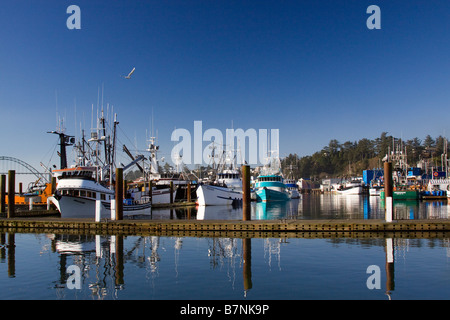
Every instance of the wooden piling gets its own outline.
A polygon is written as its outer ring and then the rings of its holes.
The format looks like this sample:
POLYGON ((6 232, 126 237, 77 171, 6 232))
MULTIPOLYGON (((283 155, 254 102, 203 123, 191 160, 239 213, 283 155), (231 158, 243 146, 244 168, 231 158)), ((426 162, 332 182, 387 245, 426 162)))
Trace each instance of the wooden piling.
POLYGON ((10 232, 8 234, 8 255, 7 253, 8 261, 8 276, 11 277, 15 277, 16 268, 15 253, 15 234, 10 232))
POLYGON ((123 220, 123 168, 116 168, 115 192, 115 202, 116 216, 116 220, 123 220))
POLYGON ((386 222, 392 222, 393 210, 393 191, 392 170, 392 162, 385 162, 384 165, 384 182, 385 204, 385 218, 386 222))
POLYGON ((188 203, 191 202, 191 184, 192 183, 188 182, 187 187, 187 201, 188 203))
POLYGON ((387 240, 386 238, 386 262, 385 266, 386 274, 386 294, 388 295, 393 291, 395 290, 395 279, 394 274, 395 276, 394 263, 394 249, 393 240, 392 238, 388 238, 387 240))
POLYGON ((245 292, 251 289, 252 287, 252 283, 251 262, 251 238, 245 238, 241 240, 243 241, 242 242, 243 250, 242 248, 243 256, 243 278, 244 290, 245 292))
POLYGON ((7 217, 10 218, 14 218, 15 214, 15 170, 9 170, 8 173, 8 206, 7 217))
POLYGON ((123 285, 124 283, 124 253, 123 236, 119 235, 117 235, 115 241, 115 256, 116 260, 115 269, 115 284, 118 285, 123 285))
POLYGON ((170 184, 170 204, 173 204, 173 181, 171 181, 170 184))
POLYGON ((241 170, 242 180, 243 202, 243 221, 247 221, 251 220, 251 212, 250 181, 250 166, 248 165, 242 165, 241 170))
POLYGON ((393 195, 393 190, 392 171, 392 162, 384 162, 384 186, 385 198, 394 196, 393 195))
POLYGON ((6 175, 1 175, 0 178, 0 213, 5 213, 6 211, 6 175))
POLYGON ((51 180, 51 194, 53 195, 55 193, 56 189, 56 177, 52 177, 51 180))

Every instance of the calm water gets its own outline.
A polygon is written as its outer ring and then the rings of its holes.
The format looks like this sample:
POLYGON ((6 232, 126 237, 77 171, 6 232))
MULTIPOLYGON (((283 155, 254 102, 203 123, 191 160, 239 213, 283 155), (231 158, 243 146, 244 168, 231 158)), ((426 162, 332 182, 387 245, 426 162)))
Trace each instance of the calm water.
MULTIPOLYGON (((413 238, 258 238, 253 239, 138 236, 55 235, 51 234, 3 233, 0 257, 0 299, 97 300, 132 300, 285 300, 340 299, 352 300, 446 299, 450 299, 450 238, 419 239, 413 238)), ((253 205, 252 214, 253 219, 293 218, 298 219, 327 219, 382 218, 384 207, 378 198, 363 199, 324 195, 320 196, 307 196, 282 206, 268 206, 253 205)), ((397 219, 449 219, 447 202, 398 203, 395 209, 397 219)), ((178 210, 172 213, 173 218, 209 219, 240 218, 242 210, 222 207, 214 208, 203 210, 178 210)), ((170 217, 170 210, 154 210, 154 218, 170 217)))

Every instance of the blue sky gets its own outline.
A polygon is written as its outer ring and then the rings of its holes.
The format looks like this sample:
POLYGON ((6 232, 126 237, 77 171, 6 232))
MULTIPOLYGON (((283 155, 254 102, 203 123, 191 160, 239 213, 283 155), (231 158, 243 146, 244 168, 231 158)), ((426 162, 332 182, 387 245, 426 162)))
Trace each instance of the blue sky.
POLYGON ((0 15, 0 109, 2 121, 0 139, 3 155, 19 158, 39 168, 39 162, 59 163, 54 151, 56 136, 45 133, 56 128, 57 113, 65 119, 66 133, 78 135, 81 125, 86 131, 90 130, 92 104, 97 110, 98 92, 103 87, 103 104, 113 106, 120 122, 122 141, 132 149, 136 140, 140 150, 146 149, 146 136, 152 121, 161 146, 161 155, 169 159, 174 143, 169 140, 175 127, 193 131, 194 120, 202 120, 203 129, 216 128, 224 132, 228 128, 280 129, 280 156, 296 153, 302 156, 317 152, 333 138, 341 142, 376 138, 384 131, 398 137, 449 136, 450 71, 450 1, 384 1, 380 0, 306 1, 229 1, 122 1, 63 0, 25 1, 2 1, 0 15), (81 8, 81 30, 68 30, 66 8, 73 3, 81 8), (381 10, 381 30, 369 30, 366 25, 368 5, 377 4, 381 10), (134 67, 136 71, 130 80, 121 78, 134 67))

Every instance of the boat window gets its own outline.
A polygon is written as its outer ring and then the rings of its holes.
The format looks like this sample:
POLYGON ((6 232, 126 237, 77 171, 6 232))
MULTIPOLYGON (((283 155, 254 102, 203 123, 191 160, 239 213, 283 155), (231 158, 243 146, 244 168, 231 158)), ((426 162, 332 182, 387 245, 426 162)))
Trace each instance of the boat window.
POLYGON ((80 192, 80 196, 82 197, 86 197, 86 191, 82 190, 80 192))
POLYGON ((96 199, 96 192, 92 192, 92 197, 96 199))
POLYGON ((100 193, 100 199, 102 200, 106 200, 106 195, 102 193, 101 195, 100 193))

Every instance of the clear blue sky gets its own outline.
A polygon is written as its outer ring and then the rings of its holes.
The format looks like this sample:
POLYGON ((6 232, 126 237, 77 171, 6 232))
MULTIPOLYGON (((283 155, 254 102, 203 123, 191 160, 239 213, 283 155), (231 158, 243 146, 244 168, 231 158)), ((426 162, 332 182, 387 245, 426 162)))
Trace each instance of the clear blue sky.
MULTIPOLYGON (((97 109, 98 89, 104 87, 104 108, 108 102, 118 114, 123 142, 132 149, 136 139, 139 149, 144 149, 153 114, 154 129, 158 131, 161 156, 169 157, 174 143, 169 139, 174 128, 193 130, 194 120, 202 120, 204 129, 216 128, 225 132, 225 128, 260 129, 280 129, 280 156, 296 153, 302 156, 317 152, 333 138, 341 142, 377 137, 384 131, 402 138, 448 135, 450 128, 448 115, 450 99, 450 1, 355 0, 279 1, 272 0, 138 1, 46 0, 42 1, 2 1, 0 13, 0 107, 2 123, 0 129, 1 154, 19 158, 38 168, 40 161, 47 164, 55 147, 56 137, 45 132, 56 129, 57 112, 65 118, 67 134, 78 134, 80 122, 86 131, 90 130, 92 103, 97 109), (81 8, 81 30, 68 30, 66 8, 73 3, 81 8), (381 30, 368 30, 366 8, 373 3, 381 8, 381 30), (134 66, 136 70, 130 80, 122 79, 134 66)), ((59 163, 53 154, 53 163, 59 163)))

